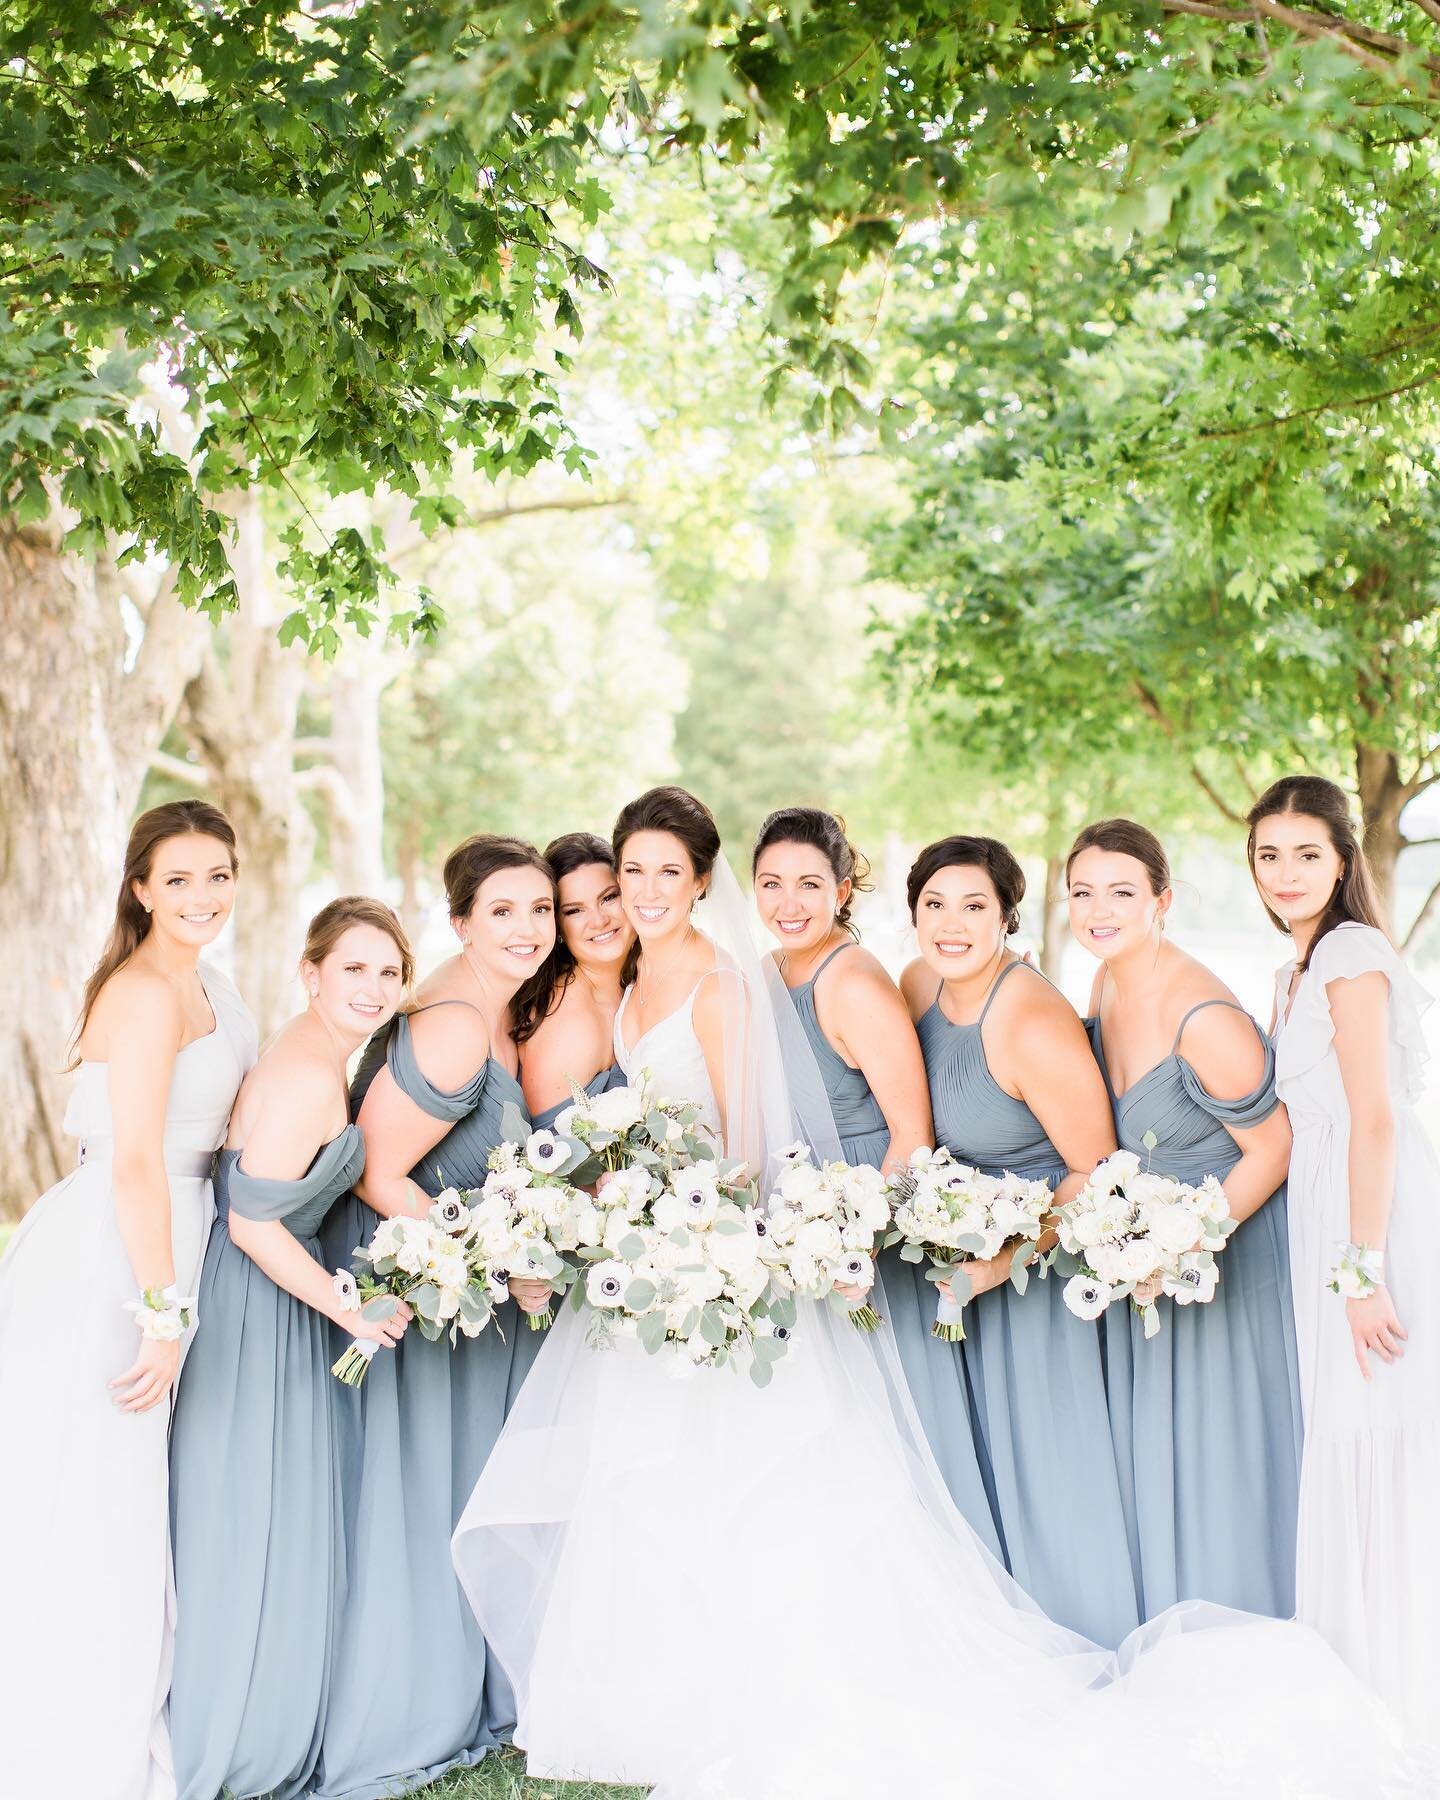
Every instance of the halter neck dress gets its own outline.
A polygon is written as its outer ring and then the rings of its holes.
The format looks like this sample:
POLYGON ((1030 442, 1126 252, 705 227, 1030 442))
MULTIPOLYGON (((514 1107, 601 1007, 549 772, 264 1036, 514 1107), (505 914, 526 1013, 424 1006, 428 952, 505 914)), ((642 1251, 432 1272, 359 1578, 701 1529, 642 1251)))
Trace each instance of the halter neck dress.
POLYGON ((242 1169, 243 1151, 221 1151, 214 1185, 217 1213, 199 1286, 199 1327, 180 1387, 171 1440, 171 1512, 178 1610, 170 1715, 178 1800, 212 1800, 221 1790, 286 1800, 305 1791, 318 1759, 342 1570, 339 1488, 335 1469, 332 1352, 327 1318, 279 1286, 229 1237, 229 1216, 281 1222, 317 1262, 322 1260, 317 1230, 334 1201, 358 1179, 364 1164, 364 1139, 348 1124, 295 1180, 259 1179, 242 1169))
MULTIPOLYGON (((1120 1489, 1111 1448, 1099 1333, 1064 1306, 1061 1282, 1032 1270, 1026 1293, 1020 1296, 1008 1280, 964 1307, 965 1338, 956 1344, 929 1336, 937 1298, 921 1267, 902 1265, 925 1316, 925 1332, 910 1339, 912 1349, 968 1395, 972 1430, 1006 1567, 1049 1616, 1094 1641, 1114 1648, 1139 1621, 1120 1489)), ((988 1065, 984 1039, 987 1019, 1006 982, 1021 970, 1023 980, 1045 980, 1041 973, 1016 960, 999 971, 974 1022, 959 1026, 945 1016, 938 995, 917 1026, 929 1080, 936 1138, 960 1161, 993 1176, 1008 1172, 1058 1187, 1070 1170, 1029 1106, 1000 1087, 988 1065)))
MULTIPOLYGON (((325 1800, 374 1800, 435 1780, 451 1768, 473 1766, 514 1730, 511 1687, 486 1646, 454 1574, 448 1546, 451 1534, 545 1334, 527 1329, 514 1303, 506 1301, 482 1335, 472 1340, 429 1342, 412 1328, 393 1351, 381 1350, 359 1388, 337 1387, 336 1404, 347 1582, 336 1636, 321 1760, 314 1792, 325 1800)), ((368 1044, 351 1087, 352 1116, 356 1116, 380 1067, 418 1107, 452 1127, 409 1175, 427 1194, 482 1185, 491 1149, 502 1139, 502 1109, 510 1102, 527 1118, 518 1080, 491 1057, 457 1091, 440 1091, 419 1068, 407 1015, 400 1015, 368 1044)), ((328 1265, 348 1267, 354 1249, 370 1239, 380 1217, 352 1193, 334 1207, 321 1234, 328 1265)), ((331 1337, 337 1355, 345 1338, 336 1330, 331 1337)))
MULTIPOLYGON (((107 1063, 82 1062, 64 1117, 64 1132, 81 1140, 78 1166, 31 1206, 0 1264, 0 1437, 7 1473, 0 1496, 7 1632, 0 1634, 0 1791, 38 1796, 83 1788, 86 1800, 150 1800, 171 1788, 171 1754, 163 1711, 176 1623, 170 1577, 167 1439, 171 1400, 134 1415, 117 1409, 106 1384, 133 1365, 140 1341, 133 1315, 123 1308, 136 1298, 136 1280, 119 1230, 113 1184, 115 1138, 107 1063)), ((163 1154, 177 1288, 194 1297, 213 1214, 212 1169, 240 1083, 256 1057, 257 1031, 249 1010, 226 977, 203 959, 198 970, 216 1021, 213 1031, 186 1044, 175 1057, 164 1115, 163 1154)))
POLYGON ((819 1020, 816 1001, 816 987, 824 973, 837 958, 854 945, 843 942, 825 958, 808 981, 787 990, 803 1028, 822 1077, 845 1161, 853 1165, 868 1164, 879 1170, 888 1151, 890 1134, 885 1117, 862 1069, 849 1064, 828 1039, 819 1020))
MULTIPOLYGON (((1297 1507, 1302 1432, 1284 1185, 1233 1233, 1219 1258, 1220 1280, 1212 1301, 1180 1308, 1161 1297, 1162 1331, 1147 1343, 1141 1320, 1128 1304, 1111 1306, 1101 1318, 1110 1418, 1142 1615, 1147 1620, 1180 1600, 1197 1598, 1280 1619, 1294 1614, 1297 1507)), ((1085 1022, 1112 1101, 1118 1143, 1161 1173, 1194 1183, 1211 1173, 1223 1180, 1243 1154, 1228 1130, 1259 1124, 1276 1109, 1275 1054, 1268 1036, 1255 1025, 1264 1050, 1264 1076, 1253 1092, 1235 1101, 1208 1094, 1179 1048, 1188 1021, 1210 1005, 1243 1010, 1232 1001, 1210 1000, 1190 1009, 1181 1020, 1170 1054, 1117 1095, 1109 1078, 1098 1016, 1085 1022)))

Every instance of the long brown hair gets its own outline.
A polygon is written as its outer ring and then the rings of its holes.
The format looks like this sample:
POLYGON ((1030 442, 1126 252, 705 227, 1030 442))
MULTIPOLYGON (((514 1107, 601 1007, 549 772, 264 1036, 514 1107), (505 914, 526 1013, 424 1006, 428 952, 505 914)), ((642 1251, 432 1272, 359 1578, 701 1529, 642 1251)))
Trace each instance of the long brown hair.
MULTIPOLYGON (((1343 922, 1356 922, 1384 931, 1378 899, 1363 847, 1354 828, 1346 796, 1339 786, 1323 777, 1306 775, 1281 778, 1266 791, 1247 814, 1247 859, 1254 879, 1257 827, 1268 817, 1290 814, 1314 817, 1324 825, 1333 847, 1342 860, 1342 874, 1317 927, 1300 970, 1307 968, 1322 937, 1343 922)), ((1271 909, 1261 892, 1262 903, 1272 923, 1288 936, 1292 928, 1271 909)))
POLYGON ((133 824, 125 852, 123 870, 112 926, 99 959, 86 984, 79 1015, 71 1040, 70 1070, 79 1064, 78 1046, 97 998, 109 978, 125 965, 150 932, 152 921, 133 889, 149 879, 158 847, 166 840, 184 836, 211 836, 229 849, 232 874, 239 870, 235 833, 227 818, 213 805, 201 799, 186 799, 158 805, 142 814, 133 824))
POLYGON ((411 987, 415 971, 414 956, 403 926, 391 908, 379 900, 364 896, 346 895, 331 900, 309 922, 301 961, 318 965, 334 949, 345 932, 353 926, 370 926, 389 936, 395 946, 401 969, 402 985, 407 990, 411 987))
POLYGON ((544 858, 556 885, 557 903, 555 950, 540 971, 525 984, 512 1005, 512 1040, 519 1046, 529 1041, 543 1020, 549 1016, 574 978, 577 963, 566 944, 559 920, 558 884, 565 876, 584 866, 598 864, 614 870, 615 864, 610 844, 592 832, 576 831, 559 836, 546 846, 544 858))

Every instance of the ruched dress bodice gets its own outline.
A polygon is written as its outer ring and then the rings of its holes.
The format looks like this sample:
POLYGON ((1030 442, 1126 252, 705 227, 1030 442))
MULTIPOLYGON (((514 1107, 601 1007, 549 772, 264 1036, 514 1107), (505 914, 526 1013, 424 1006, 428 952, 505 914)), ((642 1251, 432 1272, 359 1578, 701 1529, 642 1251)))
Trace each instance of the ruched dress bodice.
MULTIPOLYGON (((1181 1308, 1161 1298, 1162 1330, 1145 1342, 1141 1320, 1128 1305, 1114 1305, 1102 1316, 1111 1422, 1144 1618, 1152 1617, 1181 1599, 1204 1599, 1277 1618, 1293 1615, 1301 1421, 1284 1186, 1234 1231, 1220 1257, 1220 1280, 1213 1300, 1181 1308)), ((1212 1173, 1223 1181, 1243 1155, 1229 1131, 1258 1125, 1277 1108, 1274 1048, 1257 1025, 1263 1051, 1263 1077, 1251 1093, 1229 1101, 1210 1094, 1180 1048, 1187 1023, 1202 1009, 1231 1001, 1204 1001, 1182 1017, 1171 1052, 1117 1096, 1110 1081, 1098 1017, 1086 1022, 1109 1091, 1118 1143, 1160 1173, 1193 1183, 1212 1173)))
POLYGON ((222 1150, 215 1173, 216 1219, 200 1284, 200 1327, 181 1385, 171 1437, 172 1542, 179 1609, 170 1705, 178 1800, 212 1800, 217 1793, 299 1795, 313 1775, 319 1753, 342 1569, 339 1496, 334 1459, 334 1382, 327 1319, 272 1280, 230 1237, 231 1218, 281 1224, 318 1263, 320 1222, 364 1170, 364 1142, 358 1130, 348 1123, 297 1179, 259 1178, 243 1170, 244 1150, 222 1150))
MULTIPOLYGON (((525 1329, 514 1302, 505 1301, 479 1338, 429 1342, 412 1327, 394 1351, 378 1354, 359 1389, 340 1388, 336 1403, 348 1584, 330 1672, 330 1700, 315 1793, 327 1800, 372 1800, 437 1779, 450 1768, 474 1766, 514 1729, 513 1695, 474 1622, 450 1563, 449 1537, 546 1334, 525 1329), (406 1580, 396 1584, 395 1546, 405 1545, 406 1580), (381 1641, 391 1647, 386 1657, 373 1654, 381 1641)), ((529 1125, 519 1081, 491 1055, 455 1091, 442 1090, 424 1074, 414 1047, 411 1015, 399 1015, 367 1045, 351 1087, 351 1114, 360 1122, 365 1095, 382 1067, 418 1110, 449 1128, 409 1174, 426 1195, 482 1185, 510 1103, 521 1125, 529 1125)), ((351 1193, 333 1209, 321 1233, 327 1262, 344 1266, 378 1226, 378 1215, 351 1193)))
MULTIPOLYGON (((584 1086, 585 1093, 592 1098, 625 1081, 624 1075, 617 1065, 613 1064, 595 1074, 584 1086)), ((553 1129, 561 1113, 573 1103, 569 1096, 532 1115, 532 1125, 535 1130, 553 1129)))
POLYGON ((865 1164, 880 1168, 889 1149, 889 1130, 883 1112, 862 1069, 848 1063, 828 1040, 818 1017, 816 998, 817 985, 834 960, 853 946, 841 944, 825 958, 809 981, 787 989, 812 1051, 825 1088, 844 1160, 852 1165, 865 1164))

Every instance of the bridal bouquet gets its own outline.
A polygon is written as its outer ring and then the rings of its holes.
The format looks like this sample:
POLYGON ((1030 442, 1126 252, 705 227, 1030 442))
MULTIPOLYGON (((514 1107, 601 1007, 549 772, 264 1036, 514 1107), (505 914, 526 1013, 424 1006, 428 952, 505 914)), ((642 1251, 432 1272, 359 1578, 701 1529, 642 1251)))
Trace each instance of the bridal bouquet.
MULTIPOLYGON (((915 1150, 904 1169, 891 1178, 888 1191, 894 1205, 894 1227, 885 1238, 886 1247, 899 1243, 901 1260, 912 1263, 931 1262, 926 1279, 949 1283, 956 1300, 940 1298, 932 1336, 951 1342, 964 1340, 963 1305, 973 1292, 965 1261, 991 1259, 1010 1243, 1035 1243, 1041 1235, 1052 1194, 1047 1182, 1026 1180, 1010 1173, 993 1177, 958 1162, 943 1148, 915 1150)), ((1024 1260, 1016 1255, 1009 1278, 1019 1294, 1024 1294, 1030 1277, 1024 1260)))
POLYGON ((579 1187, 591 1185, 603 1175, 636 1166, 663 1171, 718 1154, 718 1145, 701 1121, 699 1106, 672 1102, 654 1095, 647 1070, 641 1071, 636 1082, 613 1087, 592 1097, 577 1085, 572 1088, 574 1102, 556 1117, 558 1137, 577 1151, 566 1167, 566 1178, 579 1187))
MULTIPOLYGON (((777 1274, 780 1264, 754 1182, 745 1181, 743 1167, 722 1165, 711 1153, 665 1167, 651 1143, 634 1162, 604 1174, 578 1255, 586 1266, 573 1303, 591 1308, 590 1343, 602 1348, 622 1336, 634 1336, 650 1355, 670 1347, 687 1367, 734 1365, 742 1349, 750 1352, 750 1376, 760 1387, 769 1383, 794 1325, 795 1305, 777 1274)), ((651 1117, 673 1120, 672 1108, 652 1105, 651 1117)))
MULTIPOLYGON (((875 1277, 874 1255, 877 1237, 890 1223, 891 1214, 884 1177, 874 1167, 838 1162, 815 1166, 806 1147, 798 1144, 782 1154, 785 1165, 769 1200, 768 1232, 774 1247, 783 1254, 783 1273, 791 1289, 817 1301, 834 1295, 838 1286, 871 1287, 875 1277)), ((867 1301, 856 1306, 844 1301, 853 1324, 870 1331, 882 1321, 867 1301)))
MULTIPOLYGON (((1236 1227, 1223 1188, 1213 1175, 1196 1186, 1141 1168, 1139 1156, 1121 1150, 1097 1166, 1076 1198, 1058 1209, 1059 1248, 1079 1262, 1064 1290, 1065 1303, 1080 1319, 1095 1320, 1114 1301, 1127 1296, 1144 1321, 1144 1337, 1151 1338, 1161 1330, 1156 1300, 1162 1293, 1182 1305, 1212 1300, 1220 1277, 1216 1256, 1236 1227)), ((1147 1134, 1147 1147, 1153 1147, 1153 1135, 1147 1134)))
MULTIPOLYGON (((452 1347, 460 1335, 475 1337, 487 1326, 497 1299, 505 1298, 504 1288, 497 1294, 474 1253, 475 1228, 471 1210, 455 1190, 444 1190, 422 1218, 403 1214, 382 1220, 368 1244, 354 1251, 355 1274, 337 1270, 334 1285, 344 1311, 362 1311, 370 1320, 390 1317, 401 1300, 413 1310, 416 1327, 433 1342, 448 1333, 452 1347)), ((333 1366, 332 1373, 349 1385, 359 1386, 379 1345, 356 1339, 333 1366)))

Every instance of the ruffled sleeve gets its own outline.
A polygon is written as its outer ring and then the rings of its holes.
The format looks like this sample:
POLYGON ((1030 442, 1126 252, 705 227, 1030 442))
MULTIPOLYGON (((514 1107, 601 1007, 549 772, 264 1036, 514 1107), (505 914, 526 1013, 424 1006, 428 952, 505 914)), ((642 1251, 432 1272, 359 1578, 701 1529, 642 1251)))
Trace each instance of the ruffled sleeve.
POLYGON ((474 1111, 483 1094, 489 1069, 489 1059, 482 1063, 471 1079, 455 1091, 440 1090, 423 1074, 416 1055, 408 1016, 401 1014, 395 1018, 386 1050, 386 1065, 397 1086, 423 1111, 432 1117, 450 1123, 456 1122, 474 1111))
POLYGON ((1413 1104, 1425 1086, 1424 1070, 1429 1054, 1421 1018, 1433 998, 1411 973, 1385 935, 1373 927, 1347 922, 1328 932, 1316 946, 1280 1036, 1277 1055, 1279 1079, 1288 1081, 1316 1065, 1328 1054, 1335 1039, 1327 983, 1376 971, 1385 975, 1389 984, 1388 1018, 1393 1070, 1398 1082, 1400 1099, 1413 1104))

